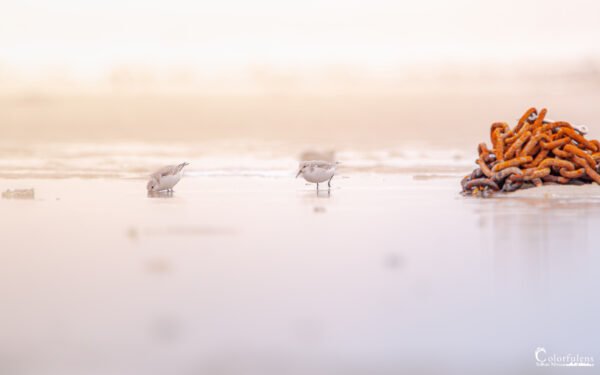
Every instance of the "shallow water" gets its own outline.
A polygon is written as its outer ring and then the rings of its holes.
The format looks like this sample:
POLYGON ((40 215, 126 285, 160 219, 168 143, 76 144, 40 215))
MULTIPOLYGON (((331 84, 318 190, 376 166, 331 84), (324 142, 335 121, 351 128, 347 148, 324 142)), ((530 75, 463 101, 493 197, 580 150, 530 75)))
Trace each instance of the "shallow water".
POLYGON ((306 148, 289 142, 264 142, 250 141, 242 142, 224 141, 214 143, 179 143, 175 144, 117 143, 96 144, 88 143, 32 143, 27 145, 6 143, 0 145, 0 178, 124 178, 146 178, 152 172, 165 164, 178 164, 187 160, 191 165, 185 169, 187 175, 193 177, 212 176, 229 177, 233 176, 260 177, 288 177, 293 175, 299 160, 306 156, 310 159, 333 158, 341 162, 341 171, 393 173, 412 171, 419 172, 426 171, 449 172, 466 171, 472 166, 471 153, 454 148, 409 147, 356 149, 352 148, 335 150, 306 148))
POLYGON ((172 196, 147 198, 142 179, 1 179, 0 188, 36 188, 36 199, 24 201, 0 199, 0 233, 3 244, 0 254, 0 298, 3 302, 0 347, 0 372, 16 374, 253 374, 494 373, 554 373, 552 369, 535 367, 534 349, 541 346, 557 354, 576 353, 598 357, 599 305, 594 291, 598 289, 600 202, 597 186, 556 188, 484 200, 460 197, 458 178, 416 179, 411 175, 349 172, 333 180, 334 189, 320 192, 296 179, 273 176, 185 177, 172 196))

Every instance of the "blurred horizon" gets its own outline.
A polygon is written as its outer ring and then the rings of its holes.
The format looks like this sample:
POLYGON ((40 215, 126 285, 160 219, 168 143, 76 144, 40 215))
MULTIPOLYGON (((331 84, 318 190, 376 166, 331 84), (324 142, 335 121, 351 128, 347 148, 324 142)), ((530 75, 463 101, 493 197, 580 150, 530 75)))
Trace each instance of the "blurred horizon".
POLYGON ((27 0, 16 3, 4 2, 0 21, 0 93, 30 90, 70 91, 145 90, 238 93, 284 92, 298 90, 318 91, 320 87, 352 90, 351 84, 378 83, 387 79, 408 83, 440 79, 484 77, 500 80, 510 77, 591 75, 597 82, 600 69, 600 4, 594 1, 576 0, 566 6, 560 1, 545 2, 543 8, 535 0, 498 2, 465 0, 452 1, 430 0, 408 4, 384 0, 370 2, 329 0, 296 2, 275 0, 203 2, 180 0, 169 2, 131 0, 96 3, 62 0, 46 3, 27 0))
POLYGON ((554 117, 591 125, 600 114, 594 107, 600 92, 600 3, 584 0, 569 2, 550 1, 541 6, 535 0, 497 2, 466 0, 449 1, 431 0, 413 3, 380 0, 370 2, 330 0, 324 1, 225 0, 220 2, 109 0, 100 3, 60 0, 49 3, 29 0, 2 3, 0 26, 0 126, 4 141, 191 141, 218 139, 242 139, 318 143, 333 147, 342 144, 382 146, 409 142, 447 146, 479 143, 491 121, 511 121, 531 106, 548 107, 554 117))
POLYGON ((76 94, 135 94, 139 93, 156 94, 259 95, 271 94, 294 95, 340 95, 414 93, 449 91, 507 91, 518 85, 525 89, 541 85, 545 87, 552 85, 557 88, 574 85, 594 89, 600 88, 600 59, 585 58, 580 60, 557 63, 548 62, 511 64, 447 63, 397 66, 384 69, 369 69, 359 66, 337 65, 297 68, 279 68, 267 65, 254 65, 233 70, 208 73, 193 67, 172 67, 162 68, 140 65, 136 66, 128 65, 114 67, 96 77, 81 78, 74 75, 67 69, 50 68, 32 73, 26 73, 18 69, 0 65, 0 95, 43 94, 47 95, 76 94))

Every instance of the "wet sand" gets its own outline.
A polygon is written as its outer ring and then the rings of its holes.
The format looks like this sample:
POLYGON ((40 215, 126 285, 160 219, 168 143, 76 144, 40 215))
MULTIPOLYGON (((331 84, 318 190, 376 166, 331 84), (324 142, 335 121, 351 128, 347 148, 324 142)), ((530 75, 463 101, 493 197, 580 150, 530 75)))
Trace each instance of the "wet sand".
POLYGON ((0 190, 35 187, 34 200, 0 199, 0 298, 2 305, 0 352, 0 374, 305 374, 491 373, 552 374, 552 369, 535 367, 534 349, 541 345, 553 352, 598 356, 600 305, 597 300, 600 232, 600 187, 544 187, 486 200, 460 197, 458 178, 414 178, 412 174, 347 173, 335 179, 329 195, 290 177, 188 177, 179 184, 173 196, 147 198, 142 179, 0 179, 0 190))

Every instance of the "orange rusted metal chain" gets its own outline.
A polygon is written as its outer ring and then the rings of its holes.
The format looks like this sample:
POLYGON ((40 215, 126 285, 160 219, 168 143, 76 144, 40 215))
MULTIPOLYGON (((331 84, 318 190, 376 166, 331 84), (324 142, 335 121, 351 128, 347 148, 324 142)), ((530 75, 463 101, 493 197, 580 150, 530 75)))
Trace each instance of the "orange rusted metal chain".
POLYGON ((543 182, 541 178, 537 177, 538 178, 533 178, 532 181, 535 187, 541 187, 543 184, 543 182))
POLYGON ((538 169, 530 173, 526 173, 523 178, 524 181, 531 180, 540 179, 550 174, 552 169, 548 168, 541 168, 543 169, 538 169))
POLYGON ((494 174, 485 162, 481 159, 481 158, 477 160, 477 164, 479 165, 481 171, 486 177, 491 178, 495 175, 494 174))
POLYGON ((503 171, 496 172, 493 176, 493 180, 497 182, 501 182, 505 179, 512 175, 516 175, 521 176, 523 175, 523 171, 517 167, 510 167, 508 168, 501 170, 503 171))
POLYGON ((575 179, 583 177, 586 173, 584 168, 582 168, 575 170, 568 170, 565 168, 561 168, 559 172, 561 176, 571 179, 575 179))
POLYGON ((465 188, 466 190, 470 190, 475 187, 488 187, 495 191, 498 191, 499 189, 498 185, 493 181, 491 179, 485 178, 478 178, 480 179, 475 179, 470 181, 465 184, 465 188))
POLYGON ((492 170, 492 171, 496 172, 506 168, 517 166, 531 162, 534 159, 530 156, 525 156, 523 157, 519 157, 499 163, 494 166, 492 170))
POLYGON ((528 156, 534 154, 534 150, 536 150, 539 142, 543 139, 550 141, 550 137, 546 134, 540 133, 530 138, 529 142, 524 146, 519 155, 520 156, 528 156))
POLYGON ((547 113, 547 109, 545 108, 543 108, 538 115, 534 122, 532 126, 533 130, 535 130, 542 127, 544 120, 545 117, 547 113))
MULTIPOLYGON (((531 126, 530 124, 526 123, 518 133, 517 133, 513 136, 506 139, 506 143, 511 145, 511 146, 516 144, 516 148, 515 151, 518 151, 523 143, 531 136, 531 131, 530 133, 529 129, 531 126)), ((510 150, 510 147, 508 151, 507 149, 507 154, 510 150)), ((507 158, 506 154, 505 153, 505 158, 507 158)))
MULTIPOLYGON (((504 137, 502 133, 501 128, 495 128, 492 132, 491 136, 491 140, 494 154, 495 154, 498 161, 504 161, 504 148, 505 150, 504 141, 504 137)), ((492 127, 496 125, 495 123, 492 127)), ((505 125, 504 123, 501 125, 505 125)))
POLYGON ((542 147, 545 149, 551 150, 565 145, 572 141, 569 137, 565 137, 553 141, 547 142, 541 142, 542 147))
POLYGON ((542 149, 537 155, 534 160, 530 163, 529 164, 525 164, 524 167, 528 168, 537 166, 545 159, 549 152, 548 150, 544 149, 542 149))
POLYGON ((571 179, 566 177, 560 176, 550 175, 548 175, 542 178, 543 183, 544 182, 549 183, 568 184, 571 180, 571 179))
POLYGON ((544 159, 539 165, 538 168, 555 167, 561 168, 565 168, 570 171, 574 170, 575 166, 569 161, 560 159, 550 158, 546 158, 548 159, 544 159))
POLYGON ((531 107, 521 117, 513 129, 505 122, 492 123, 490 130, 491 150, 484 142, 478 145, 478 158, 475 163, 479 166, 471 174, 464 177, 461 182, 463 192, 485 197, 493 191, 509 192, 521 189, 540 186, 546 183, 579 185, 593 181, 600 184, 600 141, 586 139, 584 135, 586 130, 563 121, 544 120, 548 111, 544 108, 538 113, 537 109, 531 107))
POLYGON ((478 154, 480 155, 480 159, 481 159, 486 162, 490 162, 490 155, 492 154, 485 143, 480 143, 478 146, 478 154))
POLYGON ((593 157, 592 156, 581 149, 573 145, 569 144, 565 146, 564 147, 564 151, 569 152, 572 154, 585 159, 588 163, 591 166, 595 168, 596 167, 596 163, 593 157))
POLYGON ((572 156, 571 155, 570 153, 563 150, 559 147, 552 150, 552 153, 556 156, 564 159, 568 159, 572 156))
POLYGON ((522 175, 510 175, 505 181, 505 182, 502 187, 502 191, 507 192, 511 192, 516 190, 522 187, 523 186, 523 182, 522 175))
POLYGON ((529 117, 533 114, 537 114, 537 109, 532 107, 527 110, 519 120, 514 130, 515 133, 519 132, 522 126, 527 122, 529 117))
POLYGON ((573 161, 580 166, 584 168, 587 176, 597 183, 600 184, 600 174, 597 173, 587 162, 584 158, 580 158, 576 156, 573 156, 573 161))
POLYGON ((556 121, 558 122, 553 122, 543 125, 542 130, 543 131, 551 131, 555 129, 563 128, 564 127, 568 128, 573 129, 572 125, 567 122, 561 121, 556 121))
POLYGON ((491 137, 494 132, 494 131, 498 129, 500 134, 504 133, 506 134, 510 132, 510 126, 505 122, 497 122, 492 124, 490 132, 490 135, 491 137))
POLYGON ((558 135, 564 134, 568 136, 574 140, 578 143, 583 145, 587 148, 594 152, 595 152, 599 151, 597 146, 596 143, 592 143, 587 140, 581 135, 574 130, 574 129, 564 127, 559 130, 558 135))

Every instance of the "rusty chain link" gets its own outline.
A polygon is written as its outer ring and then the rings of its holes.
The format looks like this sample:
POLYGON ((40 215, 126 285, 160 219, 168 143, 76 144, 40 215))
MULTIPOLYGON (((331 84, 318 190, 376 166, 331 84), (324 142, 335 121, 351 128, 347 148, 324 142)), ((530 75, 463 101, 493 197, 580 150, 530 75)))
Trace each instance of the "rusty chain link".
POLYGON ((478 145, 479 158, 475 161, 478 166, 470 175, 465 176, 461 182, 463 194, 486 196, 496 191, 511 192, 521 188, 536 187, 545 184, 563 184, 580 185, 593 182, 600 184, 599 164, 600 158, 600 142, 596 140, 587 140, 584 135, 588 128, 580 126, 574 126, 567 122, 546 120, 547 109, 543 109, 538 113, 535 108, 530 108, 523 115, 512 130, 507 123, 501 122, 493 123, 490 130, 491 150, 484 142, 478 145))

